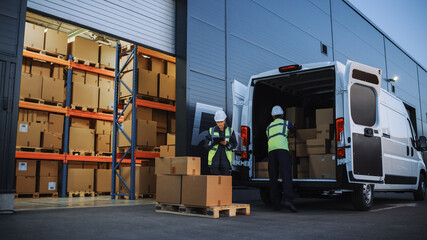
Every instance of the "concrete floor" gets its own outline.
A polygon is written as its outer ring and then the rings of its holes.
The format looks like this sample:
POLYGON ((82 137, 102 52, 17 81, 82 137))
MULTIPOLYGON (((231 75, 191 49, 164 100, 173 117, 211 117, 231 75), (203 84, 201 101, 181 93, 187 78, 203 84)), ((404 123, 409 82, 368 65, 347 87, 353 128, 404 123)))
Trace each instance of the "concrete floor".
POLYGON ((354 211, 350 202, 338 199, 296 199, 296 205, 300 212, 296 214, 290 213, 285 210, 275 212, 259 201, 251 202, 251 216, 222 217, 216 219, 182 216, 155 212, 153 200, 134 201, 120 200, 112 201, 108 198, 94 198, 50 199, 46 201, 34 200, 16 201, 17 211, 12 215, 0 215, 0 239, 103 239, 107 238, 126 239, 189 239, 193 238, 206 239, 374 239, 427 239, 427 201, 421 202, 414 202, 411 194, 377 194, 373 209, 368 212, 362 212, 354 211), (35 208, 54 208, 56 209, 28 210, 35 208), (33 201, 45 202, 39 204, 33 201))

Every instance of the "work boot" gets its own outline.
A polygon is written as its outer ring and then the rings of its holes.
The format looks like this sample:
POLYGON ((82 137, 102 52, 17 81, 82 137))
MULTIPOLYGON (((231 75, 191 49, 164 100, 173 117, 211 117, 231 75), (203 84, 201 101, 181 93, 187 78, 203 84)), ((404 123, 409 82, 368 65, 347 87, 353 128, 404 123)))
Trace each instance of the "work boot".
POLYGON ((298 211, 294 205, 293 202, 288 200, 282 199, 281 204, 285 207, 287 208, 294 213, 298 212, 298 211))
POLYGON ((278 206, 273 206, 273 210, 276 211, 280 211, 282 208, 283 207, 279 204, 278 206))

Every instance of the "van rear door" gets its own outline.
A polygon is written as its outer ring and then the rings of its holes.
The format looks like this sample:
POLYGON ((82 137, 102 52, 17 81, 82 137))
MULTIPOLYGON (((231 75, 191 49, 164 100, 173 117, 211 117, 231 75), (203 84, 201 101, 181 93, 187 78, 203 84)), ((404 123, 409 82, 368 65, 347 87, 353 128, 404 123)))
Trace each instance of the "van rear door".
MULTIPOLYGON (((232 84, 233 104, 232 126, 234 130, 238 144, 237 151, 241 150, 242 143, 241 134, 241 129, 242 113, 245 102, 246 94, 247 96, 248 87, 245 85, 236 80, 234 80, 232 84)), ((235 159, 234 166, 240 160, 240 156, 236 155, 235 154, 234 161, 235 159)))
POLYGON ((346 65, 346 77, 348 81, 347 90, 347 97, 344 97, 344 114, 345 142, 346 145, 351 147, 345 152, 351 156, 346 156, 347 160, 351 160, 351 164, 347 164, 347 169, 350 183, 378 183, 383 181, 384 175, 382 158, 381 131, 379 117, 379 95, 381 92, 381 70, 376 68, 370 67, 356 62, 348 61, 346 65))

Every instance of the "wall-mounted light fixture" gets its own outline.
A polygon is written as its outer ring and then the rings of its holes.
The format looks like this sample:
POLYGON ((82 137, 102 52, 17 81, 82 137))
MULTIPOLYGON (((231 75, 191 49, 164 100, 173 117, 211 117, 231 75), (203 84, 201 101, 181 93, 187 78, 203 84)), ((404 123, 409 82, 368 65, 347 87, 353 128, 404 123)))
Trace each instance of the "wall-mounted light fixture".
POLYGON ((399 79, 398 78, 396 75, 395 77, 388 79, 385 80, 388 82, 395 82, 399 79))

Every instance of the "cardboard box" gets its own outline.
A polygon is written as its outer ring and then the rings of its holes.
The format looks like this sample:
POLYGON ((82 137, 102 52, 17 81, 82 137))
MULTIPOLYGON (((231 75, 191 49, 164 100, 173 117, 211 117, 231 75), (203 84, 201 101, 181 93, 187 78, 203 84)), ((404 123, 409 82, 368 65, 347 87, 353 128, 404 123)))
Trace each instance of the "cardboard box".
POLYGON ((83 168, 83 162, 75 161, 69 161, 68 164, 68 169, 74 168, 81 169, 83 168))
POLYGON ((155 174, 158 175, 167 175, 171 174, 171 158, 169 157, 158 157, 160 158, 155 158, 155 167, 156 165, 155 174))
MULTIPOLYGON (((88 129, 90 128, 90 119, 82 118, 71 117, 71 127, 85 128, 88 129)), ((97 122, 99 121, 101 120, 97 120, 97 122)))
POLYGON ((172 100, 176 100, 176 79, 172 76, 167 75, 163 74, 159 74, 159 97, 162 98, 172 100))
MULTIPOLYGON (((156 133, 157 123, 153 121, 143 120, 137 119, 137 143, 135 143, 139 146, 148 146, 153 147, 156 145, 157 141, 156 139, 157 135, 156 133)), ((124 135, 124 134, 120 132, 118 141, 119 143, 118 147, 123 147, 130 146, 130 143, 124 135)), ((123 129, 130 138, 132 137, 131 128, 132 130, 131 120, 128 120, 123 122, 123 129)))
POLYGON ((168 133, 167 136, 167 145, 175 145, 175 134, 168 133))
POLYGON ((43 27, 33 24, 27 22, 26 21, 25 26, 24 46, 26 46, 34 48, 41 50, 43 49, 44 39, 44 27, 43 27))
POLYGON ((156 188, 156 202, 165 203, 176 204, 180 204, 181 202, 182 176, 166 175, 157 175, 156 188))
POLYGON ((96 132, 92 129, 79 128, 75 127, 70 127, 69 147, 70 151, 74 150, 93 151, 94 151, 95 133, 96 132))
POLYGON ((307 143, 307 152, 309 155, 320 154, 324 154, 329 153, 330 147, 330 140, 326 139, 308 139, 306 145, 307 143))
POLYGON ((21 71, 22 73, 26 73, 30 74, 31 72, 31 63, 32 59, 24 57, 23 56, 22 67, 21 71))
POLYGON ((72 72, 72 83, 76 83, 85 84, 86 74, 87 73, 83 70, 77 69, 73 69, 72 72))
POLYGON ((334 138, 330 143, 331 143, 330 152, 331 154, 335 154, 336 152, 336 142, 334 138))
POLYGON ((175 145, 166 145, 164 146, 160 146, 160 157, 175 157, 175 145))
POLYGON ((315 139, 317 134, 317 129, 313 128, 314 129, 297 129, 296 132, 296 139, 297 143, 306 143, 306 140, 311 139, 315 139))
POLYGON ((71 54, 76 58, 89 61, 94 63, 98 63, 98 54, 99 50, 98 47, 98 43, 93 41, 76 36, 68 39, 68 54, 71 54))
POLYGON ((108 110, 114 111, 114 91, 113 89, 105 88, 100 88, 99 101, 99 103, 98 108, 108 110))
POLYGON ((113 77, 105 76, 100 74, 99 77, 98 81, 99 81, 98 83, 100 88, 108 88, 113 90, 114 92, 114 79, 113 77))
POLYGON ((310 155, 309 158, 309 177, 312 179, 335 179, 336 177, 336 162, 335 155, 331 154, 328 154, 324 155, 310 155))
POLYGON ((98 169, 98 163, 96 162, 83 162, 83 169, 98 169))
POLYGON ((99 90, 97 86, 93 86, 79 83, 74 83, 73 85, 72 98, 72 104, 78 106, 82 106, 92 108, 97 108, 98 106, 98 100, 99 90))
POLYGON ((176 64, 171 62, 166 62, 166 74, 173 77, 174 79, 176 76, 176 64))
MULTIPOLYGON (((145 107, 138 107, 136 108, 137 112, 136 117, 137 119, 146 120, 153 120, 153 109, 145 107)), ((132 118, 132 105, 129 105, 126 109, 123 115, 125 121, 127 120, 131 120, 132 118)))
POLYGON ((333 125, 331 124, 319 124, 321 125, 317 125, 316 129, 317 129, 316 139, 333 139, 333 125))
POLYGON ((200 175, 201 163, 200 157, 172 157, 171 160, 171 167, 170 174, 173 175, 200 175))
POLYGON ((102 44, 100 45, 99 54, 99 63, 102 65, 107 66, 105 67, 115 68, 116 52, 116 48, 108 46, 102 44))
POLYGON ((41 129, 41 123, 29 122, 18 122, 17 142, 16 145, 22 147, 40 147, 41 129))
POLYGON ((85 83, 86 85, 97 86, 98 86, 98 74, 93 72, 87 71, 86 70, 85 83))
POLYGON ((33 75, 26 73, 22 73, 21 76, 21 80, 20 97, 23 98, 28 98, 41 99, 42 91, 42 81, 43 81, 41 76, 33 75))
POLYGON ((64 68, 65 70, 64 66, 58 65, 55 64, 53 68, 52 77, 56 79, 65 80, 66 80, 66 77, 64 73, 64 68))
POLYGON ((90 192, 94 191, 94 169, 81 169, 71 168, 73 169, 68 169, 68 177, 67 188, 67 192, 80 191, 85 191, 90 192))
POLYGON ((36 177, 34 176, 17 176, 16 179, 16 193, 19 194, 27 194, 35 193, 36 187, 36 177))
POLYGON ((316 109, 316 126, 323 124, 333 124, 334 122, 334 113, 333 108, 327 108, 323 109, 316 109))
MULTIPOLYGON (((144 166, 135 166, 135 193, 140 194, 151 194, 156 192, 156 178, 154 172, 155 171, 154 167, 144 166)), ((121 167, 120 170, 120 174, 123 179, 124 179, 127 186, 130 187, 130 178, 131 168, 129 167, 121 167)), ((124 183, 120 182, 120 192, 123 193, 128 193, 127 189, 126 188, 123 184, 124 183)))
POLYGON ((297 143, 296 146, 296 157, 304 157, 308 156, 307 147, 306 143, 297 143))
POLYGON ((164 60, 152 57, 151 60, 151 71, 152 71, 157 74, 158 73, 164 74, 166 73, 166 69, 165 62, 164 60))
POLYGON ((158 133, 157 131, 157 142, 156 147, 159 147, 163 145, 166 145, 166 134, 162 133, 158 133))
POLYGON ((299 160, 299 164, 297 166, 297 173, 298 179, 305 179, 309 178, 309 158, 300 158, 299 160))
POLYGON ((34 60, 33 62, 32 60, 31 74, 34 75, 45 77, 50 77, 51 75, 51 63, 46 62, 42 62, 34 60))
POLYGON ((46 100, 51 101, 58 102, 62 103, 64 100, 64 87, 65 81, 63 80, 47 77, 43 77, 42 100, 46 100))
POLYGON ((268 162, 256 162, 255 175, 256 178, 264 178, 269 179, 268 166, 268 162))
POLYGON ((42 177, 57 177, 58 175, 58 169, 59 163, 60 162, 56 161, 40 160, 39 176, 42 177))
POLYGON ((99 152, 103 152, 107 153, 110 152, 111 146, 111 135, 97 135, 96 147, 96 151, 99 152))
POLYGON ((44 132, 43 135, 43 140, 42 147, 46 148, 55 149, 62 149, 62 133, 56 133, 48 132, 44 132))
MULTIPOLYGON (((150 59, 140 55, 138 55, 138 68, 141 69, 151 70, 151 63, 150 59)), ((123 70, 123 72, 133 71, 133 55, 132 57, 127 65, 123 70)), ((128 55, 123 57, 122 58, 120 62, 120 68, 122 68, 124 64, 125 64, 128 57, 128 55)))
MULTIPOLYGON (((111 184, 112 170, 110 169, 97 169, 96 172, 96 186, 95 188, 97 193, 104 192, 111 192, 111 184)), ((119 191, 119 186, 120 184, 118 176, 116 176, 116 193, 120 192, 119 191)))
POLYGON ((49 112, 39 111, 35 111, 36 113, 36 122, 41 122, 39 123, 48 122, 49 120, 49 112))
POLYGON ((31 160, 17 159, 16 161, 16 165, 15 176, 36 176, 37 162, 37 160, 31 160))
POLYGON ((28 110, 20 108, 19 107, 18 116, 18 122, 28 122, 28 110))
POLYGON ((68 34, 66 33, 51 29, 47 28, 49 29, 46 29, 44 37, 45 37, 44 48, 47 52, 55 53, 63 55, 67 55, 67 44, 68 34))
POLYGON ((232 178, 233 177, 229 176, 202 175, 198 176, 182 176, 182 204, 192 206, 217 206, 232 205, 232 178))
POLYGON ((158 76, 156 72, 143 69, 139 69, 138 88, 138 93, 157 97, 158 95, 158 76))
POLYGON ((111 172, 110 165, 111 167, 111 163, 101 162, 99 162, 98 165, 98 169, 110 169, 110 173, 111 172))
POLYGON ((176 120, 175 119, 171 119, 170 122, 170 129, 171 133, 175 133, 176 131, 176 120))
POLYGON ((158 132, 162 132, 158 130, 160 129, 162 129, 166 130, 167 126, 167 111, 155 109, 153 109, 152 114, 152 120, 157 122, 158 132))
POLYGON ((288 107, 290 108, 286 108, 286 120, 290 121, 295 127, 299 129, 304 127, 304 110, 303 108, 293 107, 288 107))
POLYGON ((113 123, 109 121, 96 120, 96 124, 95 129, 96 134, 105 135, 110 135, 110 134, 113 129, 113 123))
POLYGON ((49 115, 49 123, 48 130, 49 132, 58 133, 63 133, 64 125, 64 115, 51 113, 49 115))
POLYGON ((39 177, 39 193, 53 193, 58 192, 57 185, 58 187, 58 177, 39 177))

